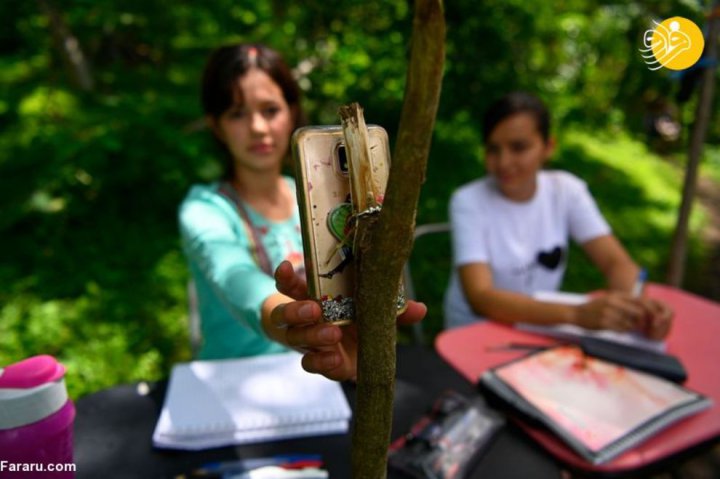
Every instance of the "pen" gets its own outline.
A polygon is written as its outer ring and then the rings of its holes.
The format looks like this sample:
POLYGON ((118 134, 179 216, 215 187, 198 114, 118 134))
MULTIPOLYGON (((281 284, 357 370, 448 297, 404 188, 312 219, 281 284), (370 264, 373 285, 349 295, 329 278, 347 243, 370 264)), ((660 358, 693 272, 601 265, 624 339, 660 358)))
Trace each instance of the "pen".
MULTIPOLYGON (((638 273, 636 281, 633 287, 632 293, 633 297, 637 298, 641 298, 644 287, 645 282, 647 278, 647 272, 645 268, 641 268, 638 273)), ((645 334, 649 334, 652 328, 652 318, 643 317, 637 325, 637 330, 645 334)))
POLYGON ((633 287, 632 294, 635 297, 640 297, 643 291, 645 282, 647 278, 647 270, 642 267, 638 273, 638 276, 635 283, 633 287))

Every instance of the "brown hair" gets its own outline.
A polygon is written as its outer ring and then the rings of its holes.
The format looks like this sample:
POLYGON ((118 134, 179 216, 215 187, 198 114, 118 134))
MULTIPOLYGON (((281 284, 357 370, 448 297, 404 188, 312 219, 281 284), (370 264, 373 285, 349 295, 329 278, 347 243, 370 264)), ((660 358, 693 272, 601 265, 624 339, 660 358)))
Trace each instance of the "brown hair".
MULTIPOLYGON (((216 48, 210 56, 203 72, 201 92, 201 102, 204 113, 208 116, 217 119, 233 105, 235 92, 237 88, 237 80, 247 73, 250 69, 255 68, 262 70, 279 86, 288 105, 293 113, 294 123, 293 127, 296 128, 305 124, 305 118, 301 105, 301 91, 289 68, 280 54, 276 51, 261 44, 243 43, 216 48)), ((231 156, 225 145, 218 141, 221 147, 226 152, 224 177, 227 178, 233 175, 234 165, 231 156)))
POLYGON ((538 130, 545 142, 549 141, 550 135, 550 117, 549 112, 545 104, 536 96, 526 92, 518 91, 507 94, 493 103, 485 112, 483 124, 483 140, 487 143, 488 139, 495 128, 501 122, 511 116, 520 113, 528 113, 534 118, 538 130))

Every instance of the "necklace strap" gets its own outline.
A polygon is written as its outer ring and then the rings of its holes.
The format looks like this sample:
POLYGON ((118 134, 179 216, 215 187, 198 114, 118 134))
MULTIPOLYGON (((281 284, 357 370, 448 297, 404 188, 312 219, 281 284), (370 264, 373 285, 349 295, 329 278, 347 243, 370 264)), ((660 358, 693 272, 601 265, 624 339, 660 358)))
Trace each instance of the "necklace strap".
POLYGON ((252 222, 245 206, 242 200, 232 186, 227 182, 222 182, 219 188, 219 193, 226 197, 236 208, 240 216, 247 233, 250 247, 250 252, 256 264, 268 275, 273 276, 271 264, 265 248, 263 246, 260 233, 258 229, 252 222))

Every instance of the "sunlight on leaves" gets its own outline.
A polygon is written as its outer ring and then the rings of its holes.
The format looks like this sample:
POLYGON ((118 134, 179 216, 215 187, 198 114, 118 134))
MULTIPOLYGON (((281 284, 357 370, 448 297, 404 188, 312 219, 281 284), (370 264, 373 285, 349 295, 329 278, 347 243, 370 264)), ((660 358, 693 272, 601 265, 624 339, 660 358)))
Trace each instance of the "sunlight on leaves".
POLYGON ((46 117, 50 116, 56 119, 69 116, 77 109, 78 105, 76 97, 68 91, 57 89, 50 89, 46 87, 39 87, 23 98, 20 103, 18 109, 18 113, 23 117, 46 117))

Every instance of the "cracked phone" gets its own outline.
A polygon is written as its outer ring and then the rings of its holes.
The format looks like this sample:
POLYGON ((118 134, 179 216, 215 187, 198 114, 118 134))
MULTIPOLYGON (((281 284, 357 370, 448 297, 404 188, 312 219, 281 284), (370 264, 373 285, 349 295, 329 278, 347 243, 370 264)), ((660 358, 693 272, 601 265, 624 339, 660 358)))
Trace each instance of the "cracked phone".
MULTIPOLYGON (((349 324, 354 318, 353 295, 355 280, 355 269, 353 253, 353 227, 354 223, 348 159, 345 148, 343 132, 341 126, 309 126, 298 129, 292 137, 292 151, 295 165, 298 202, 301 222, 306 272, 309 296, 320 302, 324 320, 338 324, 349 324)), ((384 129, 376 125, 368 125, 368 133, 372 176, 378 204, 382 203, 390 168, 390 159, 388 137, 384 129)), ((405 310, 405 294, 398 294, 398 313, 405 310)))

